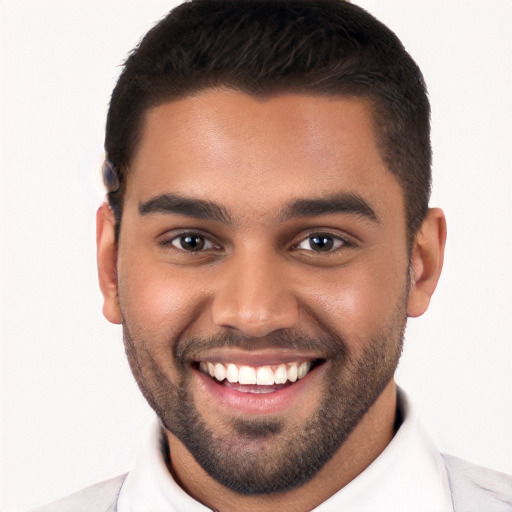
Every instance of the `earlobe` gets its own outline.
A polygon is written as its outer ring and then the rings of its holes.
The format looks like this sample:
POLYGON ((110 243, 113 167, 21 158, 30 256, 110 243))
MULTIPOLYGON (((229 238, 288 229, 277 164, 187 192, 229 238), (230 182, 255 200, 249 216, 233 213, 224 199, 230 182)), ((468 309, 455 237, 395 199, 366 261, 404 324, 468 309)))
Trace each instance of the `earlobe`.
POLYGON ((97 263, 100 288, 104 299, 103 309, 103 313, 106 319, 115 324, 120 324, 122 320, 117 291, 117 244, 115 238, 115 220, 113 212, 105 202, 97 211, 96 220, 97 263))
POLYGON ((407 309, 408 317, 417 317, 423 314, 427 309, 432 295, 437 285, 442 270, 447 232, 445 216, 442 210, 438 208, 429 209, 420 229, 417 234, 412 248, 411 259, 411 281, 407 309))

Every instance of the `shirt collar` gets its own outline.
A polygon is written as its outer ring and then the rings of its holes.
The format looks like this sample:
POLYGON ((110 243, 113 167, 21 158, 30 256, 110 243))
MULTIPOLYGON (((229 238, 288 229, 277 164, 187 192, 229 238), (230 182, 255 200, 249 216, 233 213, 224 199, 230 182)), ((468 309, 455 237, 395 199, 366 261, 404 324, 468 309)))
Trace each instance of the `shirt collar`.
MULTIPOLYGON (((392 440, 378 458, 351 482, 315 509, 316 512, 338 512, 345 509, 354 512, 443 512, 453 512, 451 497, 446 469, 441 455, 426 435, 406 394, 398 390, 398 404, 403 418, 403 422, 392 440)), ((205 512, 211 510, 192 498, 174 481, 167 468, 162 450, 164 434, 158 422, 154 422, 147 431, 145 444, 133 469, 126 478, 118 498, 117 512, 157 511, 162 512, 205 512)))
POLYGON ((174 480, 167 467, 162 448, 167 445, 164 439, 164 432, 158 420, 153 420, 144 434, 144 444, 142 450, 137 459, 134 467, 129 473, 122 487, 118 497, 117 512, 210 512, 210 510, 187 494, 174 480))
POLYGON ((398 405, 403 418, 403 422, 390 443, 379 456, 358 476, 334 495, 314 510, 318 512, 337 512, 341 510, 349 510, 353 512, 420 512, 453 512, 453 508, 448 478, 444 462, 440 453, 426 434, 410 401, 402 389, 398 389, 398 405))

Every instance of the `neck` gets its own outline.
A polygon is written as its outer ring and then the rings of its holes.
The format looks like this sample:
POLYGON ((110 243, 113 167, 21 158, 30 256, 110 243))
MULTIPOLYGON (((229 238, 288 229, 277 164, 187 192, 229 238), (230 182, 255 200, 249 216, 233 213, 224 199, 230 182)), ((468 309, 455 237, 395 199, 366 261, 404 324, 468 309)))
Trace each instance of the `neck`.
POLYGON ((292 510, 299 512, 311 510, 336 493, 361 473, 378 457, 393 438, 396 409, 396 385, 393 379, 388 384, 372 406, 363 417, 359 423, 335 454, 311 480, 298 488, 282 493, 248 496, 239 494, 225 487, 212 478, 201 468, 187 449, 173 434, 167 432, 171 457, 171 470, 175 479, 188 494, 212 509, 221 512, 243 512, 247 511, 272 512, 277 509, 292 510))

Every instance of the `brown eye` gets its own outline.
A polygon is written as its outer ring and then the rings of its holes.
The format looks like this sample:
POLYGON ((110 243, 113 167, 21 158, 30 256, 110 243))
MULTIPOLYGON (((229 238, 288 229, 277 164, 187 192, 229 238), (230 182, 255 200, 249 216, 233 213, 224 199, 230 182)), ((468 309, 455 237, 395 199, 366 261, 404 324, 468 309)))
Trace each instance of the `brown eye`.
POLYGON ((201 251, 205 249, 209 249, 213 248, 213 244, 208 240, 204 237, 196 234, 183 234, 174 238, 171 243, 175 247, 182 250, 189 252, 197 252, 201 251))
POLYGON ((334 245, 334 241, 332 237, 322 236, 314 236, 309 238, 309 243, 311 250, 320 251, 318 252, 328 251, 332 249, 334 245))
POLYGON ((349 243, 340 238, 329 234, 315 233, 302 240, 297 246, 298 249, 320 253, 321 252, 327 252, 334 251, 349 243))

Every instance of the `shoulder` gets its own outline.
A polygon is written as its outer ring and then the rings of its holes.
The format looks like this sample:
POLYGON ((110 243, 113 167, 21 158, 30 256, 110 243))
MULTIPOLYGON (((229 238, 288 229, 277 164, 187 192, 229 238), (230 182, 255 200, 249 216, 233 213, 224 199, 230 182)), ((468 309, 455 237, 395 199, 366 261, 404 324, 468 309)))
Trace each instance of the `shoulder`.
POLYGON ((108 512, 114 511, 118 495, 127 474, 125 474, 93 485, 53 503, 34 509, 30 512, 108 512))
POLYGON ((455 512, 512 512, 512 476, 479 466, 470 463, 454 456, 442 454, 447 469, 455 512))

